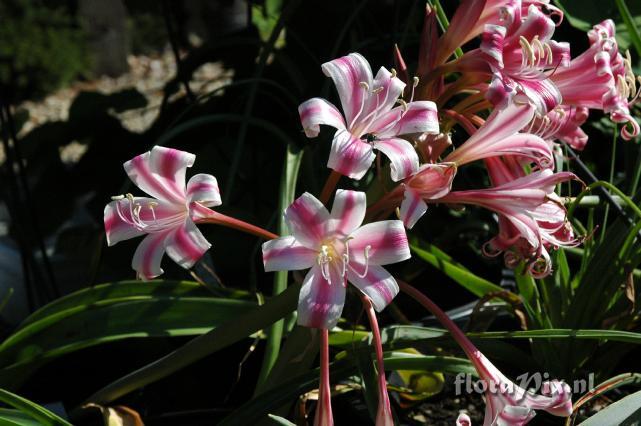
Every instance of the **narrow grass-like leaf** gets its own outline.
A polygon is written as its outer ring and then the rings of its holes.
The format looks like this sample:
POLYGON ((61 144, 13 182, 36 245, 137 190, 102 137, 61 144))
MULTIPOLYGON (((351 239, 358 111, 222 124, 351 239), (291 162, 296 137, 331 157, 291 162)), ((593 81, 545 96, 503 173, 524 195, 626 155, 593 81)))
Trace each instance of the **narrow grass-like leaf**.
POLYGON ((479 297, 482 297, 487 294, 493 292, 500 292, 504 291, 501 287, 483 278, 479 277, 462 266, 450 260, 449 256, 443 255, 444 253, 437 248, 431 245, 419 245, 411 243, 410 246, 411 250, 420 258, 431 264, 464 288, 479 297))
POLYGON ((29 317, 21 327, 0 345, 0 385, 13 389, 27 379, 40 366, 57 357, 92 346, 130 338, 190 336, 203 334, 232 317, 246 312, 255 307, 255 302, 226 298, 214 298, 198 284, 187 282, 163 282, 147 283, 139 281, 100 285, 79 291, 46 306, 29 317))
POLYGON ((626 3, 624 0, 614 0, 617 6, 628 31, 631 41, 637 51, 637 55, 641 56, 641 34, 634 21, 634 20, 626 3))
POLYGON ((86 402, 93 402, 100 405, 104 405, 134 390, 163 378, 213 353, 243 339, 258 331, 267 327, 279 319, 284 317, 295 310, 301 285, 295 284, 289 286, 283 293, 266 301, 266 303, 243 314, 230 317, 225 323, 203 335, 196 338, 180 348, 154 362, 135 371, 103 388, 88 398, 86 402))
MULTIPOLYGON (((297 179, 303 152, 292 145, 288 145, 286 152, 280 184, 279 197, 279 212, 283 212, 294 200, 297 179)), ((267 331, 267 338, 265 352, 261 369, 256 386, 256 392, 259 393, 278 357, 283 331, 284 323, 284 319, 280 319, 273 324, 267 331)), ((277 271, 275 274, 272 294, 277 295, 283 292, 287 286, 288 271, 277 271)), ((285 235, 288 233, 286 224, 283 216, 281 213, 278 228, 278 235, 285 235)))
POLYGON ((21 412, 28 415, 38 422, 42 425, 51 426, 71 426, 71 424, 45 408, 26 399, 3 389, 0 389, 0 401, 15 408, 21 412))
POLYGON ((295 424, 284 418, 276 415, 270 414, 268 414, 268 417, 272 420, 274 424, 277 424, 283 426, 296 426, 295 424))
POLYGON ((615 330, 599 330, 581 329, 577 330, 569 329, 545 329, 541 330, 507 331, 468 333, 469 337, 486 339, 507 338, 544 339, 579 339, 602 340, 641 344, 641 333, 615 330))
POLYGON ((592 426, 615 425, 631 425, 638 424, 641 420, 641 391, 638 391, 618 401, 603 409, 596 414, 580 424, 579 426, 592 426))

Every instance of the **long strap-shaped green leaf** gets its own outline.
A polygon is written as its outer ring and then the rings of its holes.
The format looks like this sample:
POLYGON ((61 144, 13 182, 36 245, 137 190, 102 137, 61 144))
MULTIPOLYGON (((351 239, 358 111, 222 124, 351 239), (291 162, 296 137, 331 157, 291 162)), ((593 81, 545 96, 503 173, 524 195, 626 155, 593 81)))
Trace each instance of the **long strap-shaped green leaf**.
POLYGON ((467 336, 475 338, 543 338, 547 339, 554 338, 561 338, 565 339, 570 338, 616 341, 630 343, 641 344, 641 333, 637 333, 625 331, 611 330, 585 329, 573 330, 575 329, 545 329, 541 330, 536 330, 501 332, 502 331, 494 332, 468 333, 467 336))
POLYGON ((453 259, 433 245, 424 244, 423 247, 411 242, 410 248, 419 258, 429 263, 469 291, 479 297, 482 297, 487 294, 493 292, 501 292, 505 290, 495 284, 474 274, 461 265, 456 263, 453 259))
POLYGON ((179 370, 264 328, 294 311, 296 307, 300 285, 295 284, 288 287, 283 293, 269 300, 263 305, 236 317, 207 333, 192 340, 182 347, 110 384, 89 397, 86 401, 104 405, 134 390, 166 377, 179 370))
POLYGON ((19 411, 29 415, 43 425, 52 426, 71 426, 71 424, 45 408, 26 399, 17 395, 2 389, 0 389, 0 401, 1 401, 19 410, 19 411))
POLYGON ((639 424, 641 417, 641 391, 638 391, 616 402, 602 410, 579 425, 580 426, 625 425, 639 424))
MULTIPOLYGON (((286 151, 285 160, 280 185, 279 212, 283 212, 294 200, 298 171, 300 167, 303 151, 289 144, 286 151)), ((266 347, 263 362, 256 386, 256 392, 259 393, 278 357, 283 333, 284 319, 280 319, 271 326, 267 331, 267 336, 266 347)), ((283 292, 287 288, 288 271, 277 271, 275 274, 273 288, 273 295, 277 295, 283 292)), ((283 215, 281 215, 278 228, 278 235, 284 235, 287 233, 287 227, 283 215)))
POLYGON ((638 55, 641 56, 641 35, 627 6, 626 2, 623 0, 615 0, 616 3, 622 18, 627 28, 631 41, 634 46, 636 50, 638 55))

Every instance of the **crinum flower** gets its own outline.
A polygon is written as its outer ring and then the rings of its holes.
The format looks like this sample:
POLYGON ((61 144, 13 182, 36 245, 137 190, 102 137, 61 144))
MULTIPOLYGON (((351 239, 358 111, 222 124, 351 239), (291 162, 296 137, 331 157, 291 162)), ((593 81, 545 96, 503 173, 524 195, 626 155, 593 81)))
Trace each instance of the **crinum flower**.
POLYGON ((216 177, 206 174, 195 174, 185 186, 185 173, 187 168, 192 166, 195 160, 194 154, 170 148, 155 146, 151 150, 124 163, 124 168, 131 181, 151 197, 139 197, 128 194, 115 197, 104 209, 104 222, 108 246, 111 246, 121 241, 139 236, 146 235, 134 253, 132 267, 141 279, 152 279, 162 274, 161 261, 165 251, 176 263, 185 268, 190 268, 211 246, 196 226, 195 221, 214 213, 207 208, 221 205, 221 199, 216 177))
POLYGON ((364 57, 356 52, 323 64, 322 71, 334 80, 341 101, 344 117, 333 104, 322 98, 312 98, 299 105, 299 113, 305 133, 308 137, 316 137, 320 133, 319 124, 328 125, 337 129, 333 139, 327 167, 353 179, 361 179, 376 158, 372 150, 377 149, 386 155, 391 161, 391 178, 397 181, 410 175, 418 169, 419 162, 417 154, 411 143, 399 136, 417 133, 438 133, 439 127, 436 106, 432 101, 410 101, 406 103, 399 99, 406 85, 395 74, 381 67, 374 79, 370 65, 364 57), (398 101, 401 105, 395 107, 398 101))
POLYGON ((266 271, 310 269, 305 278, 300 293, 298 307, 298 323, 304 326, 327 329, 334 328, 342 312, 346 290, 346 281, 350 282, 370 298, 375 309, 381 312, 398 293, 398 286, 394 277, 381 266, 402 261, 410 257, 408 242, 402 222, 397 220, 390 220, 371 223, 361 226, 366 210, 366 198, 363 192, 344 190, 337 190, 331 214, 312 194, 305 193, 295 200, 284 212, 285 220, 292 235, 268 241, 263 244, 263 259, 266 271))

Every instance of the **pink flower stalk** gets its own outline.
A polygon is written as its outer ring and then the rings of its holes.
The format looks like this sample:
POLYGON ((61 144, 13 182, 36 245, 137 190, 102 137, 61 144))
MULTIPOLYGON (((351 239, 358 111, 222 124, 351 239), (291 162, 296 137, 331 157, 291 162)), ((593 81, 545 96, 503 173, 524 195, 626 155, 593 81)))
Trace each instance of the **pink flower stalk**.
POLYGON ((496 212, 499 216, 499 234, 484 245, 483 252, 488 256, 496 256, 503 253, 508 267, 514 268, 521 261, 526 261, 531 276, 540 277, 548 275, 551 271, 551 263, 547 248, 562 246, 575 246, 580 242, 574 238, 566 218, 566 212, 559 197, 554 192, 557 183, 577 178, 574 174, 567 172, 553 173, 550 169, 536 171, 516 178, 514 172, 497 159, 487 162, 490 175, 496 186, 486 189, 452 192, 437 201, 454 204, 470 204, 480 206, 496 212))
POLYGON ((329 338, 327 329, 320 329, 320 371, 319 394, 318 404, 316 410, 314 422, 314 426, 334 426, 331 402, 331 390, 329 372, 329 338))
POLYGON ((133 255, 132 267, 137 273, 138 277, 147 280, 162 275, 161 260, 165 252, 178 264, 188 270, 211 246, 193 222, 214 213, 206 207, 213 207, 221 204, 220 194, 216 178, 207 174, 194 174, 185 187, 185 176, 186 168, 191 167, 195 160, 195 155, 174 149, 156 146, 151 150, 124 163, 124 169, 134 184, 152 197, 135 197, 131 194, 115 197, 104 209, 104 222, 108 246, 112 246, 118 242, 146 234, 133 255))
POLYGON ((581 150, 587 145, 588 137, 580 126, 587 120, 589 113, 588 107, 573 107, 565 105, 560 105, 543 116, 536 115, 528 128, 528 133, 533 133, 548 141, 560 140, 565 142, 574 149, 581 150))
MULTIPOLYGON (((322 71, 334 81, 341 101, 344 117, 333 104, 322 98, 311 98, 299 106, 299 113, 305 133, 309 138, 318 136, 321 124, 336 128, 328 162, 328 167, 344 175, 354 179, 362 178, 373 162, 375 157, 373 150, 378 149, 390 159, 392 180, 398 181, 414 173, 418 168, 418 157, 412 145, 398 136, 416 133, 438 133, 438 118, 435 103, 428 101, 414 101, 405 102, 399 99, 406 85, 395 74, 382 66, 374 79, 367 59, 356 52, 323 64, 322 71), (400 101, 400 106, 393 106, 400 101)), ((417 83, 416 79, 412 89, 412 94, 417 83)))
POLYGON ((384 366, 382 342, 380 331, 375 311, 370 300, 366 295, 362 297, 364 307, 366 312, 371 326, 376 357, 378 378, 378 406, 376 420, 375 422, 376 426, 394 426, 394 422, 387 390, 387 385, 384 366))
POLYGON ((516 96, 508 106, 502 109, 495 109, 484 124, 462 145, 456 149, 445 158, 443 162, 453 162, 459 166, 465 164, 482 159, 501 156, 513 156, 523 157, 536 162, 540 168, 550 168, 554 166, 553 157, 550 145, 538 136, 532 134, 519 132, 530 123, 534 116, 535 108, 525 99, 521 96, 516 96))
MULTIPOLYGON (((401 289, 429 310, 450 333, 454 339, 461 347, 476 369, 480 379, 488 386, 485 395, 486 406, 483 426, 519 426, 527 424, 535 415, 535 410, 543 410, 555 416, 567 417, 572 413, 571 390, 567 384, 558 380, 554 380, 542 383, 542 396, 522 388, 510 380, 487 359, 444 312, 426 296, 407 283, 399 282, 401 289)), ((458 417, 457 424, 468 426, 471 422, 468 416, 463 414, 458 417)))
POLYGON ((411 257, 402 221, 390 220, 371 223, 361 226, 366 212, 366 198, 364 192, 337 190, 331 213, 312 194, 304 193, 285 210, 285 220, 292 235, 269 241, 262 245, 265 271, 310 269, 305 278, 300 293, 298 307, 298 323, 304 326, 326 329, 333 328, 341 315, 346 291, 346 281, 350 282, 369 298, 377 311, 384 309, 398 293, 398 286, 394 277, 381 266, 402 261, 411 257))
POLYGON ((459 67, 464 70, 482 72, 492 72, 492 80, 485 97, 498 107, 504 107, 517 93, 522 92, 533 102, 540 114, 545 114, 561 103, 561 94, 548 77, 552 70, 568 66, 570 59, 570 48, 568 43, 551 40, 555 27, 555 22, 533 4, 529 6, 526 17, 521 18, 521 1, 515 0, 510 7, 504 7, 502 22, 485 26, 481 39, 480 48, 468 52, 461 58, 459 67))
POLYGON ((564 104, 579 107, 598 109, 610 114, 611 121, 627 124, 621 128, 621 134, 624 139, 630 139, 638 135, 640 131, 639 124, 630 114, 629 105, 636 100, 638 94, 636 86, 636 79, 631 69, 631 65, 629 56, 625 58, 619 53, 617 43, 614 37, 615 30, 614 23, 609 19, 595 26, 587 33, 591 44, 587 50, 572 60, 567 68, 557 70, 549 77, 561 94, 564 104), (627 100, 632 97, 632 101, 627 100))
POLYGON ((411 229, 427 210, 427 204, 425 200, 435 200, 443 197, 449 193, 457 168, 455 163, 440 163, 436 164, 423 164, 417 173, 405 180, 404 189, 404 197, 400 209, 400 218, 408 229, 411 229))

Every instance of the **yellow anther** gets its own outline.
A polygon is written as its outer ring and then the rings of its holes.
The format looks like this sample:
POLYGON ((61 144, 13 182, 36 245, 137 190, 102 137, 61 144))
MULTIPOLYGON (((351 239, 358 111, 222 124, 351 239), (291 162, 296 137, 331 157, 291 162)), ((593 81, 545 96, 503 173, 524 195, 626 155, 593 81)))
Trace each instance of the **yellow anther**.
POLYGON ((359 86, 367 91, 369 91, 369 86, 367 82, 361 81, 360 83, 359 81, 359 86))
POLYGON ((413 78, 413 87, 416 88, 418 86, 419 82, 419 77, 415 76, 413 78))

